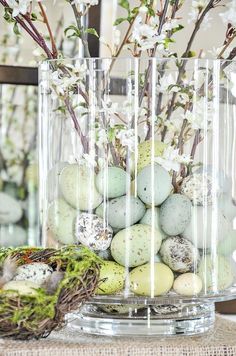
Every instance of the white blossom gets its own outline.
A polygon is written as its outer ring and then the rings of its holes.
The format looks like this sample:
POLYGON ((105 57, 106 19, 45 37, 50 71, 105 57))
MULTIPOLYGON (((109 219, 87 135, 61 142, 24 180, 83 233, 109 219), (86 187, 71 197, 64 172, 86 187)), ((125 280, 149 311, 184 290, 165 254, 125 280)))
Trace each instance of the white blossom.
POLYGON ((73 3, 77 5, 82 5, 91 6, 98 5, 98 0, 74 0, 73 3))
POLYGON ((8 0, 8 3, 9 7, 13 10, 12 17, 15 17, 21 14, 25 15, 27 12, 31 2, 31 0, 8 0))
POLYGON ((130 151, 134 152, 135 148, 136 139, 135 134, 135 133, 134 129, 127 129, 125 130, 120 130, 116 135, 116 136, 120 141, 121 145, 125 147, 128 147, 130 151))
MULTIPOLYGON (((160 78, 159 83, 157 87, 157 88, 159 91, 164 92, 168 91, 168 90, 171 85, 175 85, 176 83, 177 78, 176 75, 174 76, 170 73, 166 75, 164 75, 160 78)), ((174 88, 172 88, 172 91, 174 91, 174 88)))
POLYGON ((136 43, 141 50, 146 50, 154 48, 155 44, 159 41, 163 39, 157 35, 157 32, 156 27, 143 23, 142 24, 142 20, 141 16, 138 16, 135 21, 133 31, 131 37, 131 41, 136 43))
POLYGON ((191 158, 190 155, 186 155, 186 154, 179 155, 179 150, 174 148, 173 146, 168 146, 164 151, 162 157, 156 157, 155 156, 154 161, 160 165, 168 171, 172 170, 178 172, 180 169, 181 164, 187 165, 191 162, 191 158))
POLYGON ((105 129, 99 128, 97 132, 97 138, 96 143, 99 148, 103 148, 108 142, 107 133, 105 129))
POLYGON ((183 116, 191 125, 193 130, 204 129, 207 124, 207 128, 212 121, 213 111, 214 113, 214 111, 212 102, 205 102, 204 98, 201 98, 201 99, 195 102, 194 101, 193 109, 192 111, 188 110, 186 112, 183 116))
POLYGON ((227 10, 219 14, 222 19, 223 23, 227 25, 228 23, 232 24, 232 26, 236 27, 236 1, 234 0, 230 0, 232 1, 227 1, 227 4, 225 4, 224 8, 227 10))

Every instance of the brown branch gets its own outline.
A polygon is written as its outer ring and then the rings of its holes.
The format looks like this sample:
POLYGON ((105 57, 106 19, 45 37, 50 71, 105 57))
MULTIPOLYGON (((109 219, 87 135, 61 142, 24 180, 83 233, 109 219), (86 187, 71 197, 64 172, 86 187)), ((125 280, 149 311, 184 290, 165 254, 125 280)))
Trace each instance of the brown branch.
POLYGON ((51 42, 52 50, 53 57, 56 58, 58 57, 58 53, 54 37, 52 33, 51 27, 50 27, 46 12, 45 13, 44 7, 41 2, 38 2, 38 4, 40 8, 43 18, 45 24, 48 30, 51 42))

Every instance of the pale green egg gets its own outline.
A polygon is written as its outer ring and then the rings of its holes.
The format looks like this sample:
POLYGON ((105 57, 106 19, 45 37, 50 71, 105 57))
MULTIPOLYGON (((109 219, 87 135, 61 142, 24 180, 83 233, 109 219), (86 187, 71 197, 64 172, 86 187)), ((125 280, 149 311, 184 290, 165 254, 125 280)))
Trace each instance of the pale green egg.
POLYGON ((144 224, 152 226, 153 225, 155 229, 159 232, 162 238, 163 241, 167 236, 162 229, 160 223, 160 209, 158 208, 153 208, 155 209, 150 208, 148 209, 147 209, 145 214, 141 220, 140 221, 141 224, 144 224))
POLYGON ((170 194, 172 190, 172 184, 171 177, 167 170, 157 164, 153 165, 149 165, 141 170, 137 177, 137 190, 139 198, 146 204, 157 206, 161 205, 167 198, 170 194))
POLYGON ((219 244, 217 248, 218 253, 222 255, 228 256, 232 255, 232 254, 236 249, 236 231, 234 230, 232 230, 223 240, 219 242, 219 244))
POLYGON ((112 261, 104 261, 104 262, 101 266, 99 279, 100 281, 97 288, 95 292, 95 294, 103 295, 104 294, 113 294, 118 292, 122 290, 123 289, 126 275, 126 269, 122 266, 112 261))
POLYGON ((8 291, 9 294, 13 296, 17 293, 20 295, 25 296, 35 296, 37 293, 37 289, 41 288, 40 287, 40 285, 35 283, 31 281, 25 280, 27 281, 11 281, 7 283, 3 286, 3 290, 8 291))
POLYGON ((233 284, 235 277, 235 273, 232 264, 229 259, 219 255, 217 256, 210 255, 206 255, 201 259, 198 270, 198 274, 201 279, 203 283, 203 292, 207 293, 211 292, 212 293, 216 293, 224 290, 228 288, 233 284))
POLYGON ((95 174, 93 169, 89 169, 87 166, 83 165, 74 164, 70 164, 65 167, 62 171, 59 178, 59 182, 61 191, 66 201, 75 208, 79 209, 83 211, 90 211, 94 209, 101 204, 103 199, 101 194, 97 190, 95 183, 95 174))
POLYGON ((50 205, 48 209, 48 227, 52 232, 55 238, 58 241, 63 244, 72 244, 75 242, 74 229, 74 225, 77 214, 76 210, 70 206, 62 199, 55 199, 50 205))
POLYGON ((105 218, 110 226, 115 229, 122 229, 132 225, 139 221, 144 215, 146 210, 145 206, 140 199, 133 196, 127 197, 129 196, 123 196, 111 200, 104 205, 104 203, 99 206, 96 210, 96 214, 101 217, 105 217, 105 218))
POLYGON ((167 235, 171 236, 175 236, 183 233, 185 229, 189 223, 191 218, 191 209, 192 205, 190 199, 184 195, 178 194, 173 194, 167 198, 165 202, 161 205, 160 212, 160 224, 162 229, 167 235))
POLYGON ((25 229, 24 229, 20 226, 13 224, 9 224, 11 225, 0 225, 0 246, 3 247, 16 247, 23 246, 27 245, 27 233, 25 229))
POLYGON ((119 167, 107 167, 98 173, 96 177, 96 185, 98 192, 102 195, 107 198, 114 198, 119 197, 125 194, 129 189, 131 179, 129 174, 119 167))
POLYGON ((174 275, 169 267, 162 263, 156 263, 153 265, 147 264, 137 267, 130 272, 129 277, 130 283, 130 287, 131 291, 138 295, 149 296, 151 297, 158 296, 168 293, 172 287, 174 280, 174 275))
POLYGON ((115 261, 120 264, 127 267, 134 267, 139 266, 149 261, 150 261, 151 257, 156 255, 160 248, 162 240, 161 235, 157 232, 159 231, 153 230, 149 225, 137 224, 132 226, 118 232, 114 237, 111 244, 111 253, 115 261))
POLYGON ((162 155, 167 145, 160 141, 157 141, 149 140, 143 142, 138 145, 138 160, 137 169, 139 173, 144 167, 145 167, 151 164, 152 160, 152 156, 157 157, 162 155))

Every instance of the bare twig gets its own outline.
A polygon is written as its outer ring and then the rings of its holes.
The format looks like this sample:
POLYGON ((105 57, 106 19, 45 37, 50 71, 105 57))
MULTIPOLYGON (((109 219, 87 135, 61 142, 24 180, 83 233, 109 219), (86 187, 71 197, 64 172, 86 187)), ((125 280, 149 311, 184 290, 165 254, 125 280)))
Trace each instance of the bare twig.
POLYGON ((38 4, 40 8, 43 18, 44 22, 45 23, 48 30, 51 42, 52 48, 52 53, 54 58, 57 58, 58 55, 57 48, 56 46, 54 37, 52 33, 51 27, 50 27, 46 12, 45 13, 44 7, 41 2, 38 2, 38 4))

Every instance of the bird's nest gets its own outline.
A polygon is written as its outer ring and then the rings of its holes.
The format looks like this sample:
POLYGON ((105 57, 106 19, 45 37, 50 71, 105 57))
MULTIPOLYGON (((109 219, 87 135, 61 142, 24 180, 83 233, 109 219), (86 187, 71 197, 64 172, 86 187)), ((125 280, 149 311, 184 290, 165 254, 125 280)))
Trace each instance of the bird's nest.
POLYGON ((96 288, 99 278, 99 259, 95 254, 85 247, 81 246, 69 246, 58 250, 54 249, 31 248, 3 249, 0 250, 0 264, 3 265, 7 258, 13 259, 18 266, 36 262, 40 262, 48 264, 55 271, 62 272, 63 277, 60 281, 54 293, 50 294, 43 288, 37 289, 35 295, 23 295, 9 290, 0 289, 0 337, 13 337, 16 339, 29 339, 47 337, 51 331, 65 324, 65 315, 69 312, 76 310, 92 295, 96 288))

